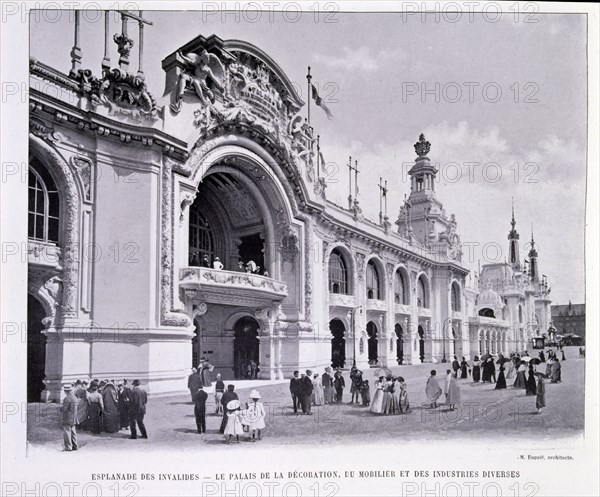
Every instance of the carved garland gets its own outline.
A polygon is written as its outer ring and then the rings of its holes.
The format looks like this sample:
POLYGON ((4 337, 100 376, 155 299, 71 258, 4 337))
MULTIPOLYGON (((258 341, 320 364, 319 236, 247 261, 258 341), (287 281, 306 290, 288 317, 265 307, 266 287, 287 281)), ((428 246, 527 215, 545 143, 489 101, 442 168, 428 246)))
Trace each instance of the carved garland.
POLYGON ((176 225, 173 205, 174 189, 171 165, 171 161, 164 161, 162 171, 161 233, 161 325, 165 326, 188 327, 192 325, 191 319, 181 310, 175 308, 174 302, 175 291, 174 287, 176 281, 173 264, 174 256, 173 233, 176 225))
POLYGON ((79 198, 74 178, 71 169, 58 152, 36 136, 30 133, 30 141, 33 153, 39 153, 43 161, 52 169, 59 172, 62 177, 59 182, 64 203, 64 212, 61 216, 63 225, 62 235, 63 255, 63 265, 62 280, 63 284, 62 299, 57 296, 57 300, 62 300, 57 319, 72 318, 77 315, 77 297, 78 291, 77 284, 78 280, 79 242, 79 198))

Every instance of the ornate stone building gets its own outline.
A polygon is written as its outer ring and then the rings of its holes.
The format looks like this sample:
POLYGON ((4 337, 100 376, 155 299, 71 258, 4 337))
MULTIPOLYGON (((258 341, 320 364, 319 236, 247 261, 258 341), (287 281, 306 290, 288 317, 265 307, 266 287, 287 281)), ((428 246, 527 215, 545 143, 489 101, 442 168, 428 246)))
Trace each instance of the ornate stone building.
POLYGON ((163 59, 165 79, 164 97, 155 98, 143 73, 143 18, 125 13, 140 25, 138 71, 130 69, 132 41, 125 30, 114 37, 119 53, 118 65, 110 62, 108 27, 105 34, 105 56, 98 68, 83 66, 76 33, 70 74, 31 59, 29 213, 29 398, 56 399, 63 382, 83 378, 140 378, 154 394, 183 390, 188 369, 204 356, 227 378, 236 377, 251 359, 260 364, 260 378, 280 379, 300 368, 410 364, 445 360, 455 354, 470 357, 483 351, 510 351, 526 345, 525 321, 536 318, 540 328, 547 327, 544 287, 532 261, 530 278, 513 265, 485 266, 479 279, 492 287, 480 292, 468 288, 455 215, 448 216, 435 193, 435 170, 429 159, 430 145, 422 135, 416 145, 410 195, 393 227, 386 214, 377 224, 363 217, 358 196, 350 197, 347 208, 328 201, 315 134, 302 115, 304 104, 279 66, 263 50, 242 41, 199 36, 163 59), (211 266, 218 256, 224 268, 211 266))

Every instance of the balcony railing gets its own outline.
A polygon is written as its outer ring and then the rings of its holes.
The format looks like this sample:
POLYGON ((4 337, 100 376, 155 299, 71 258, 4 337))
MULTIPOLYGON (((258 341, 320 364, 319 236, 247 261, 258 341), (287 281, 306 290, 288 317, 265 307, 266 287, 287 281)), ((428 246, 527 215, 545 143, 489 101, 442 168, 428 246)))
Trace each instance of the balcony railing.
POLYGON ((281 301, 287 297, 287 287, 285 283, 265 276, 249 273, 222 270, 200 267, 185 267, 180 269, 179 286, 185 290, 187 296, 197 296, 203 300, 226 304, 228 296, 244 296, 249 302, 255 298, 257 306, 262 301, 281 301))

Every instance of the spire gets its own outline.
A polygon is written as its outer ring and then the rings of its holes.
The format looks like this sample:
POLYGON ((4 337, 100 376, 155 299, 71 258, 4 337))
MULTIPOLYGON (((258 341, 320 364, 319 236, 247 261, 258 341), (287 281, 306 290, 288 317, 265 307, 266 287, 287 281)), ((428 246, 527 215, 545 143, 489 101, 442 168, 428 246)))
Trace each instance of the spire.
POLYGON ((521 269, 520 259, 519 252, 519 235, 515 228, 516 224, 514 209, 514 198, 511 199, 512 206, 511 229, 508 234, 509 246, 509 262, 512 266, 515 271, 520 271, 521 269))
POLYGON ((533 221, 531 227, 531 248, 528 254, 530 261, 530 275, 531 279, 535 281, 539 281, 538 266, 538 261, 537 263, 538 255, 537 251, 535 248, 535 244, 533 230, 533 221))
POLYGON ((516 223, 515 219, 514 210, 514 197, 511 197, 512 209, 512 217, 511 222, 512 230, 514 231, 516 223))

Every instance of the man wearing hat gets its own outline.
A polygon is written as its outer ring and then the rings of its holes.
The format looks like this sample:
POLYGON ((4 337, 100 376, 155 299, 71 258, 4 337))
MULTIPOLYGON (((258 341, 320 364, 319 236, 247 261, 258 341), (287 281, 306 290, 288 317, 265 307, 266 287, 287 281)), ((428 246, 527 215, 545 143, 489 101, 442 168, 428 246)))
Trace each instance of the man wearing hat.
POLYGON ((306 374, 302 373, 300 378, 301 390, 301 394, 300 396, 303 413, 308 415, 312 415, 311 409, 312 405, 312 400, 313 386, 311 376, 312 378, 312 371, 307 369, 306 374))
POLYGON ((301 385, 299 375, 299 371, 294 371, 293 376, 290 381, 289 387, 293 402, 293 409, 296 415, 298 411, 298 407, 302 405, 301 396, 301 385))
POLYGON ((199 389, 202 385, 202 380, 196 368, 192 368, 192 371, 188 378, 188 388, 190 392, 192 402, 196 401, 195 400, 195 396, 199 389))
POLYGON ((137 439, 136 422, 139 427, 142 439, 146 439, 148 438, 145 426, 143 420, 146 412, 147 394, 144 390, 140 388, 140 381, 136 379, 132 382, 133 388, 130 395, 129 409, 130 431, 131 429, 130 439, 137 439))
POLYGON ((61 407, 64 445, 64 451, 74 451, 78 449, 77 440, 76 426, 79 422, 77 412, 78 398, 74 395, 71 384, 65 384, 63 387, 65 394, 61 407))

